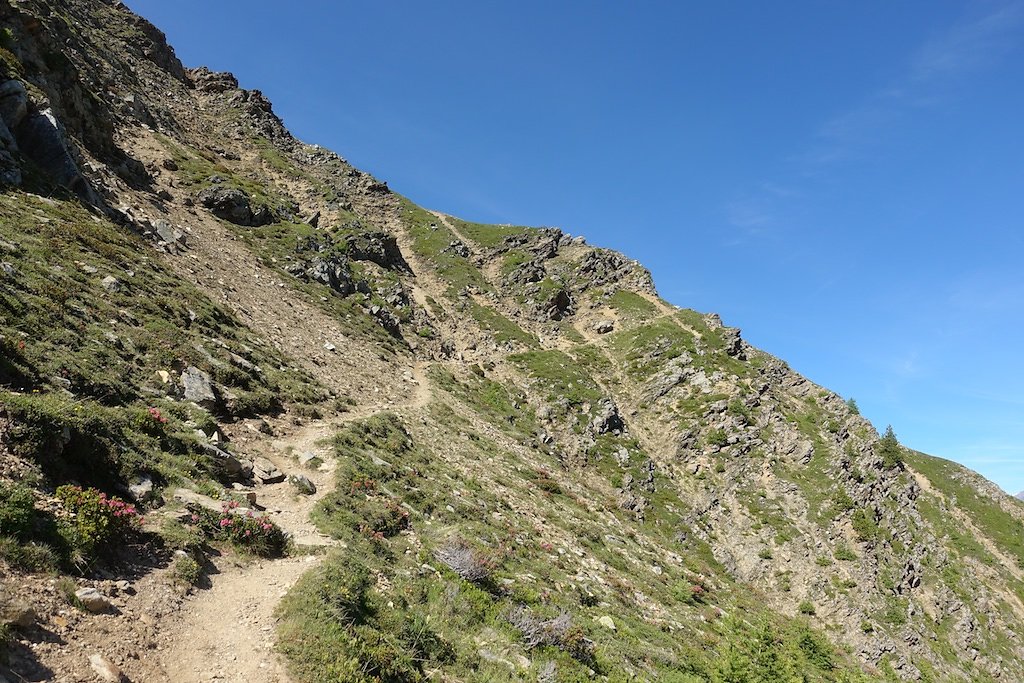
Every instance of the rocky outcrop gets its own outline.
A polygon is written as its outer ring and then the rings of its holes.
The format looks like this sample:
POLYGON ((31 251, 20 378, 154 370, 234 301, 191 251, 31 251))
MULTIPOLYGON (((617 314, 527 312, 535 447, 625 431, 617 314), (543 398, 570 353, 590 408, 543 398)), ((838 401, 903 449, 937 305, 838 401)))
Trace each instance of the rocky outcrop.
POLYGON ((266 225, 273 222, 277 219, 274 214, 267 206, 254 202, 246 192, 239 188, 217 185, 202 190, 198 196, 199 201, 216 216, 237 225, 255 227, 266 225))

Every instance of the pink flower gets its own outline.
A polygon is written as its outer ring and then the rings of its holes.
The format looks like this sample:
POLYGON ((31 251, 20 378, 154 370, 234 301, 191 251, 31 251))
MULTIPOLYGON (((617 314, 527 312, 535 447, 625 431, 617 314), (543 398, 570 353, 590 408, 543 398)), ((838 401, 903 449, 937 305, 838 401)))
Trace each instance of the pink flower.
POLYGON ((220 520, 220 525, 222 528, 225 527, 230 526, 232 522, 232 520, 227 518, 224 518, 220 520))

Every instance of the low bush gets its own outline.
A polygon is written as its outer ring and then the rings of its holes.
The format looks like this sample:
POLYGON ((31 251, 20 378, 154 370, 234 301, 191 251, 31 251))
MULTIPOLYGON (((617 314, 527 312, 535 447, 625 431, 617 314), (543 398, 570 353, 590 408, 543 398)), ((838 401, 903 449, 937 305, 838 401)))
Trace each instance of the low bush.
POLYGON ((243 513, 238 512, 239 504, 233 501, 224 505, 219 514, 205 508, 197 507, 192 508, 191 525, 186 525, 186 530, 190 526, 200 530, 206 538, 228 542, 238 549, 262 557, 277 557, 283 555, 287 546, 287 537, 281 528, 265 515, 258 515, 250 510, 243 513))
POLYGON ((170 576, 173 582, 189 587, 193 587, 199 585, 203 577, 203 573, 201 565, 192 557, 186 554, 182 554, 177 556, 170 570, 170 576))
POLYGON ((58 520, 59 533, 67 544, 75 564, 89 563, 103 553, 128 539, 130 535, 141 527, 142 519, 134 506, 116 497, 109 497, 99 490, 71 485, 64 485, 57 488, 56 496, 62 504, 64 513, 58 520))
POLYGON ((594 642, 588 639, 582 629, 574 624, 570 614, 562 612, 551 618, 541 617, 525 606, 515 606, 507 612, 506 619, 521 635, 525 646, 530 649, 545 646, 551 646, 563 651, 579 661, 589 661, 594 655, 594 642))
POLYGON ((0 484, 0 535, 24 540, 28 538, 32 531, 34 512, 34 497, 30 488, 17 484, 0 484))
POLYGON ((497 560, 471 547, 468 543, 461 539, 452 539, 434 551, 434 556, 463 579, 475 583, 482 584, 489 581, 497 564, 497 560))

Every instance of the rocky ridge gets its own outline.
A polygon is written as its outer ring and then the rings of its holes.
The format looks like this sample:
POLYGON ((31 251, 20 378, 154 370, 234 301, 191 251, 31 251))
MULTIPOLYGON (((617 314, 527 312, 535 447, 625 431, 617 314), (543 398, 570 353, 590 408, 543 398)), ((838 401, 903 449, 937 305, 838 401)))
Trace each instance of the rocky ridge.
MULTIPOLYGON (((620 676, 714 680, 746 655, 757 618, 781 632, 807 622, 792 660, 817 680, 1024 680, 1022 505, 973 473, 882 439, 847 402, 747 343, 720 319, 664 303, 642 265, 554 229, 481 225, 417 207, 331 151, 294 139, 261 92, 241 89, 232 75, 183 67, 159 31, 119 3, 94 0, 0 2, 0 163, 4 313, 0 407, 0 477, 37 482, 38 507, 55 506, 53 488, 69 480, 136 497, 154 534, 187 503, 216 508, 232 496, 264 506, 302 546, 331 546, 342 554, 255 562, 210 553, 209 587, 190 594, 167 583, 173 554, 151 543, 74 579, 81 605, 105 604, 94 616, 60 603, 55 580, 2 565, 1 581, 36 602, 32 619, 17 613, 11 675, 144 680, 198 680, 215 669, 236 680, 318 680, 308 633, 273 609, 283 593, 299 601, 361 548, 376 591, 367 600, 431 616, 443 647, 422 657, 453 680, 620 676), (123 411, 160 405, 177 431, 154 445, 130 429, 97 435, 63 403, 83 405, 115 423, 123 411), (251 621, 237 613, 237 639, 202 640, 226 609, 249 600, 259 606, 251 621), (364 499, 380 508, 350 529, 341 524, 355 484, 373 480, 364 499), (37 415, 46 414, 43 439, 31 440, 37 415), (64 297, 45 284, 55 279, 78 297, 64 297), (460 624, 481 601, 488 616, 460 624), (273 655, 275 627, 287 665, 273 655), (315 440, 338 433, 337 450, 315 440), (393 553, 391 563, 375 564, 374 553, 393 553), (47 633, 73 645, 55 648, 47 633), (171 668, 189 662, 182 679, 171 668)), ((404 681, 426 673, 413 662, 404 681)))

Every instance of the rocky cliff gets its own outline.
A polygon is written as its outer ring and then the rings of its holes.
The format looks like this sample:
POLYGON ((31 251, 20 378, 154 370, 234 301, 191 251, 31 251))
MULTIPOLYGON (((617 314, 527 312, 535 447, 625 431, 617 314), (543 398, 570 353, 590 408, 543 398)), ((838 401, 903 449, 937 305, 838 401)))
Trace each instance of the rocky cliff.
POLYGON ((882 437, 847 402, 749 344, 720 318, 667 304, 642 265, 555 229, 477 224, 418 207, 329 150, 294 139, 260 91, 241 89, 232 75, 183 67, 159 31, 115 1, 0 1, 0 428, 0 482, 9 501, 28 495, 30 522, 15 523, 14 503, 0 511, 0 576, 10 676, 150 680, 605 680, 1024 680, 1024 505, 961 466, 902 448, 891 432, 882 437), (67 482, 131 500, 147 517, 117 548, 88 554, 67 482), (201 517, 221 505, 246 510, 292 537, 283 558, 253 560, 241 539, 202 526, 201 517), (62 601, 69 581, 107 600, 95 614, 62 601))

